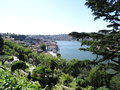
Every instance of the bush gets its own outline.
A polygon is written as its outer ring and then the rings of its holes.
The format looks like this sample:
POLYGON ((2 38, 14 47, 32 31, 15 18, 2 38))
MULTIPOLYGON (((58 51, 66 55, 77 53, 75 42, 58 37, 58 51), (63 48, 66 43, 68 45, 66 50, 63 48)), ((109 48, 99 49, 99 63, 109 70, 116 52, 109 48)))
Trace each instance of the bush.
POLYGON ((120 90, 120 74, 118 74, 113 77, 112 78, 110 81, 110 84, 111 90, 120 90))
POLYGON ((67 74, 64 74, 64 72, 61 76, 59 82, 60 80, 60 84, 62 84, 66 86, 71 86, 69 84, 73 81, 73 77, 67 74))
POLYGON ((46 45, 43 43, 41 44, 40 45, 41 50, 46 51, 46 45))
POLYGON ((20 69, 25 70, 27 67, 28 69, 28 67, 25 62, 21 61, 16 61, 12 64, 11 69, 12 73, 13 72, 18 69, 20 69))
POLYGON ((8 56, 9 61, 13 61, 14 57, 13 59, 13 56, 8 56))
POLYGON ((26 77, 19 77, 19 78, 16 76, 10 74, 10 72, 2 70, 1 68, 0 71, 0 90, 42 90, 40 84, 37 82, 33 82, 32 80, 32 82, 26 79, 26 77))
POLYGON ((40 73, 42 78, 42 74, 45 78, 45 75, 51 74, 52 70, 51 72, 51 69, 45 66, 38 66, 40 67, 36 67, 33 71, 33 75, 40 75, 40 73))
POLYGON ((94 67, 96 68, 91 69, 90 73, 88 77, 88 82, 89 80, 90 84, 96 88, 103 86, 106 86, 108 82, 107 78, 107 74, 105 70, 100 69, 99 67, 94 67))
POLYGON ((88 84, 89 86, 89 82, 86 80, 80 78, 78 79, 77 80, 77 86, 80 87, 87 87, 88 84))
POLYGON ((5 65, 3 64, 7 61, 9 61, 9 59, 7 55, 0 55, 0 61, 2 61, 2 65, 5 65))

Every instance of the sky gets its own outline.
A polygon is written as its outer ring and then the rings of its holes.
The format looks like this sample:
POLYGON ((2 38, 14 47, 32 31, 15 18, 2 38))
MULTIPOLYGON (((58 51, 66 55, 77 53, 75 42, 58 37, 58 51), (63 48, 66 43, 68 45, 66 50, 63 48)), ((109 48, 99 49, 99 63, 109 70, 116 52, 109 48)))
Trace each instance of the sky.
POLYGON ((0 32, 2 33, 6 33, 6 32, 10 33, 23 34, 40 34, 44 35, 63 34, 68 34, 74 31, 79 32, 96 32, 99 30, 106 29, 106 25, 109 23, 107 23, 101 19, 99 20, 94 21, 94 17, 92 14, 91 10, 84 5, 86 0, 0 0, 0 32))

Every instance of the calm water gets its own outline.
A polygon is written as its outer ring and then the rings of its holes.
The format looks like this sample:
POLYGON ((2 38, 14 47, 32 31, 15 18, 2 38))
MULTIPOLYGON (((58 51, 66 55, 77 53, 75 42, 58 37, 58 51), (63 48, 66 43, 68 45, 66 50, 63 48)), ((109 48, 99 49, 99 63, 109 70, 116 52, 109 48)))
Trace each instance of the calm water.
MULTIPOLYGON (((79 48, 81 47, 81 43, 76 41, 57 41, 58 46, 60 50, 59 51, 61 55, 61 57, 65 59, 70 59, 68 60, 73 59, 86 60, 84 59, 94 60, 96 57, 96 55, 91 53, 92 52, 86 51, 80 51, 79 48)), ((82 48, 84 47, 88 47, 86 46, 82 46, 82 48)))

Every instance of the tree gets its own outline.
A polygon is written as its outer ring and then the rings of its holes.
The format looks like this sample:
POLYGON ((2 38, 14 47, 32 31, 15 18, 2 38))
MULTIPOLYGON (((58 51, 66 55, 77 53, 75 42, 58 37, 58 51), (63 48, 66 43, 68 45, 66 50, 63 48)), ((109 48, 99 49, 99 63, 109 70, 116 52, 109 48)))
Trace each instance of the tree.
MULTIPOLYGON (((63 71, 64 73, 68 73, 72 76, 75 77, 79 77, 77 76, 82 75, 81 72, 84 72, 85 73, 90 70, 91 68, 91 61, 87 60, 82 61, 75 59, 73 59, 65 63, 63 63, 64 67, 63 66, 63 71), (65 65, 64 66, 64 64, 65 64, 65 65), (86 72, 85 71, 86 69, 86 72)), ((87 74, 86 75, 87 77, 87 74)))
MULTIPOLYGON (((108 21, 112 24, 107 26, 109 26, 113 27, 113 30, 109 30, 107 35, 96 33, 89 33, 89 37, 93 39, 94 40, 90 40, 82 41, 82 45, 90 44, 89 45, 90 47, 89 48, 81 49, 82 50, 87 50, 93 52, 95 54, 97 54, 96 59, 97 60, 99 61, 95 61, 98 63, 106 61, 109 62, 111 61, 117 63, 119 66, 120 64, 120 53, 119 55, 120 47, 120 38, 119 40, 120 36, 119 28, 120 24, 120 10, 119 6, 120 2, 119 0, 87 0, 85 4, 92 10, 93 14, 94 16, 95 14, 95 19, 98 19, 102 17, 105 18, 103 19, 108 21), (102 55, 104 57, 98 60, 98 55, 102 55)), ((103 31, 99 31, 102 32, 107 33, 107 31, 105 30, 101 30, 103 31)), ((77 37, 81 36, 80 32, 79 34, 78 32, 77 37)), ((73 34, 75 35, 71 35, 74 37, 76 37, 76 34, 73 34)))
POLYGON ((97 32, 105 35, 110 33, 112 31, 110 30, 100 30, 97 32))
POLYGON ((74 77, 76 77, 80 74, 81 70, 81 61, 74 59, 72 61, 71 59, 68 63, 67 61, 67 64, 64 70, 65 73, 68 73, 74 77))
POLYGON ((19 60, 26 61, 28 60, 26 59, 28 59, 26 55, 22 53, 19 53, 19 57, 18 55, 19 60))
POLYGON ((95 15, 95 20, 101 18, 102 17, 105 21, 109 21, 111 24, 106 27, 113 27, 114 30, 120 30, 119 28, 120 26, 120 9, 119 4, 120 6, 120 1, 118 0, 87 0, 87 2, 85 3, 88 7, 89 8, 92 10, 94 17, 95 15))
POLYGON ((96 90, 111 90, 105 87, 101 87, 96 90))
POLYGON ((76 32, 73 32, 69 34, 71 36, 77 38, 77 40, 82 39, 83 40, 85 38, 89 38, 89 34, 84 32, 80 33, 76 32))
POLYGON ((12 73, 13 72, 18 69, 19 70, 20 69, 25 70, 27 67, 28 69, 28 67, 24 61, 16 61, 12 64, 11 69, 12 73))
POLYGON ((32 77, 34 79, 38 80, 41 85, 43 88, 47 85, 49 85, 51 89, 52 84, 51 86, 52 83, 52 79, 50 77, 52 73, 52 70, 49 68, 43 65, 38 67, 37 67, 33 70, 32 77))
POLYGON ((42 90, 41 86, 40 85, 38 82, 34 82, 27 79, 26 78, 25 76, 19 76, 13 75, 9 72, 8 68, 6 71, 1 69, 0 70, 0 90, 42 90))
POLYGON ((40 48, 44 51, 46 51, 46 45, 42 43, 41 45, 40 43, 40 48))
POLYGON ((38 66, 40 67, 36 67, 33 71, 33 75, 37 77, 41 76, 39 77, 43 78, 47 77, 48 78, 51 73, 51 69, 45 66, 38 66))
POLYGON ((77 78, 77 84, 78 88, 81 87, 87 87, 89 84, 90 83, 86 80, 79 78, 77 78))
POLYGON ((5 65, 3 64, 7 61, 9 61, 9 57, 6 55, 0 55, 0 60, 2 61, 2 65, 5 65))
POLYGON ((100 67, 96 67, 92 69, 91 69, 90 73, 88 77, 88 80, 90 84, 96 88, 103 86, 106 86, 107 84, 107 80, 108 82, 107 78, 107 74, 105 70, 103 69, 98 68, 100 67))
POLYGON ((4 45, 4 41, 2 37, 1 36, 0 34, 0 55, 2 53, 3 45, 4 45))
MULTIPOLYGON (((88 75, 88 80, 92 86, 93 86, 97 89, 99 87, 103 86, 110 87, 110 80, 112 76, 114 76, 114 74, 112 74, 112 75, 107 73, 108 71, 106 70, 111 69, 115 71, 115 72, 119 73, 120 69, 119 70, 120 64, 120 30, 119 32, 120 28, 120 9, 119 4, 120 6, 120 0, 87 0, 86 3, 86 4, 92 11, 95 16, 95 20, 101 18, 102 18, 106 21, 109 21, 110 25, 106 26, 109 27, 113 27, 113 29, 111 30, 101 30, 97 33, 89 33, 89 38, 91 39, 87 40, 87 39, 82 41, 81 43, 83 43, 80 45, 86 45, 90 46, 87 48, 83 48, 79 50, 85 50, 90 51, 94 54, 96 54, 96 59, 93 61, 92 62, 93 64, 98 66, 97 68, 93 68, 90 72, 89 77, 88 75), (101 64, 105 64, 105 68, 104 65, 100 68, 98 68, 101 64), (98 56, 100 55, 102 56, 99 60, 98 56), (106 67, 107 65, 107 69, 105 69, 106 67)), ((74 37, 78 39, 80 39, 81 34, 76 32, 77 33, 77 37, 76 34, 70 34, 74 37)), ((119 82, 116 82, 114 79, 112 85, 113 86, 114 86, 114 83, 116 83, 115 87, 113 87, 115 89, 116 86, 119 86, 119 82)))
POLYGON ((111 90, 115 90, 113 89, 118 90, 120 90, 120 74, 118 74, 113 77, 112 78, 110 81, 110 84, 111 90))
POLYGON ((60 79, 59 82, 59 83, 64 85, 70 87, 70 83, 73 81, 73 77, 68 74, 66 74, 62 73, 59 79, 60 79))

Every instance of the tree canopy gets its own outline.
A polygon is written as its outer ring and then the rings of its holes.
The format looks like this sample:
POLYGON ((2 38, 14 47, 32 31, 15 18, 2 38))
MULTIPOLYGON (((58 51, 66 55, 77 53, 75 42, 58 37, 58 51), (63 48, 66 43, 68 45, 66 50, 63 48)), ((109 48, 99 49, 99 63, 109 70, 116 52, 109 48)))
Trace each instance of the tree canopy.
POLYGON ((18 69, 20 69, 24 70, 28 67, 25 62, 21 61, 17 61, 13 63, 11 67, 11 71, 13 72, 18 69))
POLYGON ((46 45, 43 43, 41 44, 40 45, 41 50, 46 51, 46 45))
POLYGON ((4 45, 4 41, 2 37, 1 36, 0 34, 0 53, 2 53, 3 45, 4 45))
POLYGON ((119 26, 120 28, 120 9, 119 4, 120 6, 120 0, 87 0, 87 2, 85 3, 88 7, 89 8, 92 10, 94 17, 95 15, 95 20, 101 18, 101 17, 106 21, 110 22, 112 24, 110 24, 106 27, 113 27, 114 30, 120 30, 119 26))

